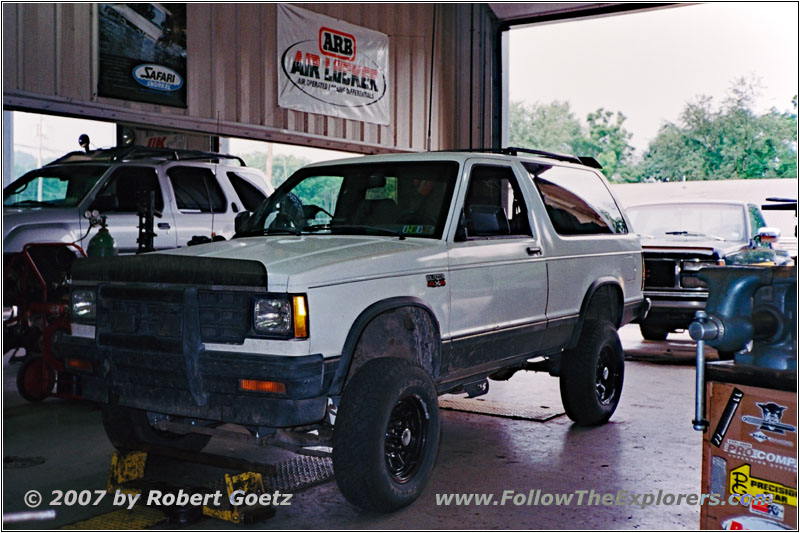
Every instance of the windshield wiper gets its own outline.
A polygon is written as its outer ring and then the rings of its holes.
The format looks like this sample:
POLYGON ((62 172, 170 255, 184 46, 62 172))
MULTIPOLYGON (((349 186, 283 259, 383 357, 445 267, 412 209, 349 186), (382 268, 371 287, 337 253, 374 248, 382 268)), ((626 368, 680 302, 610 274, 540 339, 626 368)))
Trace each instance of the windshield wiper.
POLYGON ((47 207, 56 207, 56 205, 50 202, 39 201, 35 200, 21 200, 23 201, 16 202, 5 207, 19 207, 26 206, 47 207))
POLYGON ((391 236, 397 237, 401 240, 405 240, 405 236, 403 233, 385 228, 363 225, 336 225, 330 226, 331 233, 340 230, 349 231, 358 230, 362 230, 365 232, 371 231, 391 236))
POLYGON ((704 237, 708 237, 717 240, 724 241, 725 239, 721 237, 697 232, 691 232, 682 230, 680 231, 675 231, 665 232, 665 234, 670 235, 680 235, 689 236, 704 237))

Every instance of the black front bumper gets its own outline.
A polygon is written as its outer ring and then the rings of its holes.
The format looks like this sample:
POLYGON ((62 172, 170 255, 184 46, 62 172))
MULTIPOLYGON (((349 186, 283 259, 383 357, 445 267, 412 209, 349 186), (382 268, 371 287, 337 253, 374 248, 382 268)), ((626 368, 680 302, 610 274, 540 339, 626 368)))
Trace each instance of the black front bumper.
POLYGON ((108 403, 176 416, 265 427, 292 427, 317 423, 324 419, 327 406, 327 393, 339 363, 339 358, 325 360, 322 355, 294 356, 259 355, 250 353, 200 350, 195 360, 189 361, 183 354, 151 350, 99 347, 95 339, 63 335, 54 340, 54 353, 60 360, 75 359, 90 363, 93 370, 76 372, 81 378, 82 394, 85 399, 102 403, 108 403), (240 391, 239 379, 274 381, 286 384, 286 394, 240 391))

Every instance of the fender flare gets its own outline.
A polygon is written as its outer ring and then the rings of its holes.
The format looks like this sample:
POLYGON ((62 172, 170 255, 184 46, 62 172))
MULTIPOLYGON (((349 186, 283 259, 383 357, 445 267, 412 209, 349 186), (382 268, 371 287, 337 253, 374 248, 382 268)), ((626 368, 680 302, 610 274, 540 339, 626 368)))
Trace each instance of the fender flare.
POLYGON ((616 315, 612 322, 616 328, 619 328, 623 316, 624 306, 624 294, 617 278, 606 276, 597 279, 590 285, 583 299, 577 324, 569 344, 570 349, 575 347, 578 343, 589 308, 590 303, 595 295, 601 288, 608 287, 612 287, 619 297, 619 308, 615 311, 616 315))
POLYGON ((393 297, 373 303, 363 311, 359 315, 353 323, 347 336, 342 351, 341 358, 329 389, 329 395, 341 395, 359 339, 366 328, 375 317, 388 311, 405 307, 415 307, 420 308, 428 314, 434 329, 436 350, 434 366, 434 370, 438 372, 438 366, 441 359, 441 330, 435 314, 428 304, 416 297, 393 297))

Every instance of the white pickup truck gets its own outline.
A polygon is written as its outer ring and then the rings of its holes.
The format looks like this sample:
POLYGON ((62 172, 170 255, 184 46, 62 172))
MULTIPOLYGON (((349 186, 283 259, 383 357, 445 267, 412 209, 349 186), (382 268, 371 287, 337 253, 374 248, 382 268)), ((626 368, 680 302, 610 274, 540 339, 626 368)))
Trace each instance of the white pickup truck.
POLYGON ((508 149, 498 153, 459 152, 372 156, 311 165, 296 172, 240 226, 232 240, 132 257, 82 259, 72 269, 71 332, 56 339, 56 355, 81 375, 84 397, 101 403, 109 439, 122 450, 142 444, 201 448, 220 423, 236 423, 248 428, 257 439, 331 446, 337 484, 350 502, 364 509, 390 511, 412 503, 423 489, 435 464, 439 440, 438 395, 449 393, 483 394, 490 379, 507 379, 517 370, 545 370, 559 377, 565 411, 577 423, 591 425, 607 422, 621 398, 624 359, 616 328, 647 313, 642 291, 641 244, 593 161, 572 156, 508 149))

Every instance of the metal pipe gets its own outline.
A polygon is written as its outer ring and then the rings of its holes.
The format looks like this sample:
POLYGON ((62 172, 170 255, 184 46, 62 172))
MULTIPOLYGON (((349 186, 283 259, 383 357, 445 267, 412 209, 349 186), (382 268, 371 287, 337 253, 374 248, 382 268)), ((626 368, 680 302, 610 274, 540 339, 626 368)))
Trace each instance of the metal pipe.
POLYGON ((695 409, 695 417, 693 421, 693 428, 698 431, 705 432, 708 426, 708 421, 704 419, 705 409, 705 378, 704 374, 705 366, 705 358, 704 351, 706 342, 702 339, 697 341, 696 348, 696 386, 695 409))
POLYGON ((692 338, 697 341, 696 348, 696 386, 695 409, 695 417, 692 423, 695 430, 704 432, 708 428, 709 422, 704 418, 705 410, 705 341, 717 338, 723 330, 720 321, 712 319, 710 321, 708 314, 703 310, 698 310, 695 314, 695 319, 689 327, 689 333, 692 338))

